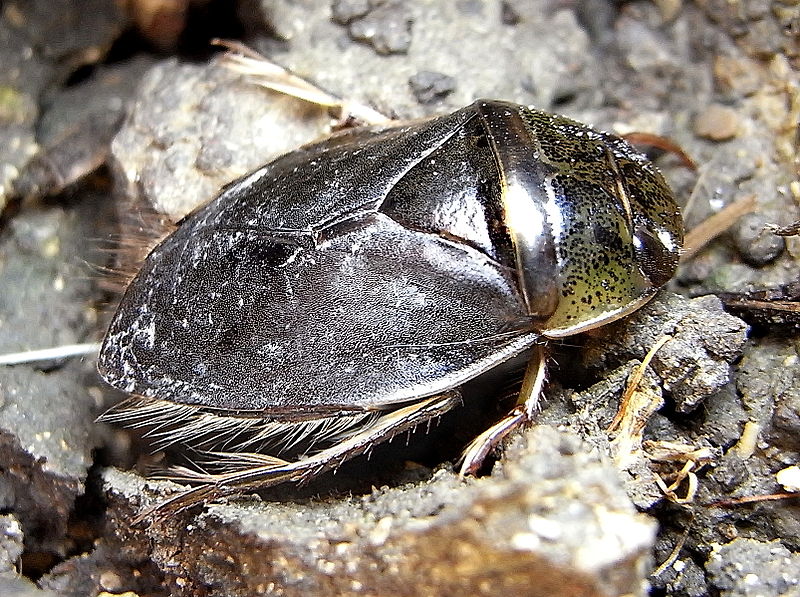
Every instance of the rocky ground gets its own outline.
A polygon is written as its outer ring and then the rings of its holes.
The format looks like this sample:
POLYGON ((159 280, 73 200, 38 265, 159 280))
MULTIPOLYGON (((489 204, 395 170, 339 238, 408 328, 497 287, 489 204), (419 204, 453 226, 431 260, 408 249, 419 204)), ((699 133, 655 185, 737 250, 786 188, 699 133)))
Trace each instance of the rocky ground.
POLYGON ((134 472, 158 459, 139 438, 93 420, 121 397, 101 385, 91 357, 0 367, 0 595, 333 595, 529 594, 534 595, 800 595, 800 514, 798 510, 800 430, 798 267, 800 240, 763 231, 765 223, 786 226, 800 217, 797 147, 799 6, 790 0, 622 2, 530 0, 357 0, 129 1, 7 0, 0 7, 0 354, 100 340, 119 286, 106 273, 118 237, 150 236, 153 222, 175 220, 230 181, 271 158, 326 133, 331 120, 324 111, 249 84, 211 60, 210 37, 238 38, 327 90, 402 119, 449 112, 479 97, 496 97, 552 110, 620 134, 635 131, 663 136, 678 144, 698 165, 688 169, 673 152, 652 151, 680 201, 688 229, 723 219, 707 247, 695 240, 674 281, 652 303, 624 321, 558 347, 540 425, 512 439, 489 475, 463 480, 455 476, 452 460, 469 437, 465 421, 491 422, 499 407, 450 418, 377 452, 299 490, 288 489, 216 503, 151 525, 131 525, 131 520, 172 488, 134 472), (653 346, 666 336, 635 389, 619 407, 629 379, 653 346))

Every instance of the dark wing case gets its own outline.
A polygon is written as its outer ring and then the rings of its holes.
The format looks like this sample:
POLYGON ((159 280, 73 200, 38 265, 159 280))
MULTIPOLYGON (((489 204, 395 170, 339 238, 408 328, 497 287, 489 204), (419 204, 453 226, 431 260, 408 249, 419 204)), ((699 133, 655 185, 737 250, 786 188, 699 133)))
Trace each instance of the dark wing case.
POLYGON ((265 411, 276 418, 297 419, 318 417, 329 411, 379 409, 449 390, 532 346, 538 335, 519 326, 526 313, 511 269, 502 257, 506 249, 497 226, 497 171, 472 106, 450 115, 406 126, 350 132, 288 154, 229 186, 220 196, 185 219, 177 230, 152 252, 124 296, 104 342, 99 361, 100 374, 113 386, 138 395, 212 408, 265 411), (483 157, 470 164, 473 145, 483 157))

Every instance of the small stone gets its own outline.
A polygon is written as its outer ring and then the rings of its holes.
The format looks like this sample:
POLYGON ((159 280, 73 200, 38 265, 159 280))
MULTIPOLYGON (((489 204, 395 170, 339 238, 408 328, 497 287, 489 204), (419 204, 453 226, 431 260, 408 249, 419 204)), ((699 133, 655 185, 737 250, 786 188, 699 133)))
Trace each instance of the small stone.
POLYGON ((345 25, 367 14, 371 8, 369 0, 334 0, 331 6, 332 16, 334 22, 345 25))
POLYGON ((4 515, 0 517, 0 575, 7 574, 16 574, 16 567, 23 552, 23 544, 24 538, 22 528, 17 519, 12 515, 4 515))
POLYGON ((518 11, 514 5, 507 1, 503 1, 501 4, 501 20, 504 25, 513 26, 518 25, 522 20, 522 19, 518 11))
POLYGON ((112 163, 126 192, 157 212, 177 221, 197 206, 211 199, 223 185, 270 160, 322 135, 329 121, 325 111, 285 95, 267 95, 255 85, 240 85, 231 73, 212 64, 203 66, 164 61, 149 70, 142 79, 129 118, 112 143, 112 163))
POLYGON ((456 4, 457 10, 463 14, 470 15, 479 15, 483 14, 484 4, 481 0, 459 0, 456 4))
POLYGON ((114 591, 119 592, 123 587, 123 583, 118 573, 111 570, 101 572, 99 580, 101 586, 107 591, 114 591))
POLYGON ((717 104, 713 104, 697 115, 694 124, 694 131, 697 136, 709 139, 715 141, 724 141, 732 139, 738 135, 740 127, 740 117, 737 111, 729 107, 717 104))
POLYGON ((415 96, 420 103, 424 104, 428 104, 444 98, 455 90, 456 86, 456 80, 452 77, 439 72, 427 71, 421 71, 409 78, 409 84, 415 96))
POLYGON ((655 3, 658 8, 665 23, 669 23, 675 20, 680 13, 683 6, 682 0, 656 0, 655 3))
POLYGON ((800 492, 800 467, 794 465, 780 470, 776 475, 776 479, 783 487, 786 491, 795 492, 800 492))
POLYGON ((783 595, 796 594, 800 583, 800 555, 792 553, 778 541, 765 542, 744 538, 738 538, 724 545, 715 545, 709 556, 706 568, 711 585, 723 595, 731 596, 762 595, 783 595))
POLYGON ((724 312, 721 302, 713 295, 695 298, 690 300, 664 292, 632 316, 606 327, 604 332, 588 338, 583 351, 583 363, 591 369, 616 367, 630 359, 640 360, 664 333, 673 336, 654 356, 652 366, 674 401, 676 411, 684 413, 690 412, 706 399, 714 395, 730 382, 731 376, 730 363, 738 357, 746 338, 747 327, 744 322, 724 312))
POLYGON ((800 394, 786 395, 776 406, 772 419, 774 431, 774 442, 780 445, 784 443, 790 446, 799 445, 800 439, 800 394))
POLYGON ((742 216, 733 232, 733 239, 737 251, 744 261, 756 267, 764 266, 774 261, 784 252, 786 244, 783 237, 765 231, 765 221, 761 215, 754 213, 742 216))
POLYGON ((352 39, 366 43, 371 46, 379 55, 404 54, 408 52, 412 40, 411 30, 413 20, 408 6, 400 2, 393 2, 376 7, 363 17, 352 22, 349 26, 349 32, 352 39))
MULTIPOLYGON (((490 477, 467 483, 445 469, 425 482, 375 490, 366 496, 311 501, 306 503, 237 500, 210 507, 190 523, 197 530, 175 550, 176 531, 187 529, 187 518, 173 516, 162 524, 130 529, 130 519, 143 505, 146 481, 135 475, 107 469, 103 474, 116 553, 137 554, 147 546, 147 557, 164 572, 164 586, 176 594, 196 594, 211 585, 219 595, 262 595, 264 586, 273 586, 285 595, 373 594, 378 595, 538 595, 542 596, 639 594, 655 537, 655 522, 637 511, 624 494, 619 477, 605 458, 577 437, 544 425, 517 436, 505 447, 506 458, 490 477), (367 592, 353 587, 370 587, 367 592)), ((147 483, 147 487, 167 489, 168 484, 147 483)))
POLYGON ((721 485, 722 489, 729 493, 747 481, 749 474, 746 466, 741 457, 732 449, 717 463, 710 476, 721 485))
POLYGON ((715 83, 720 90, 725 93, 737 92, 743 95, 750 95, 756 92, 762 84, 761 70, 757 64, 749 58, 720 55, 715 58, 713 68, 715 83))

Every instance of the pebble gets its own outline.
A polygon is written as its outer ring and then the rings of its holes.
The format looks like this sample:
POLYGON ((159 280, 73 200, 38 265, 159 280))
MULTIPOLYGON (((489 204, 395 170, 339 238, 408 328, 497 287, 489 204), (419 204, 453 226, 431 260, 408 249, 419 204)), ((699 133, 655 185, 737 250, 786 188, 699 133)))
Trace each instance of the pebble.
POLYGON ((694 131, 697 136, 715 141, 724 141, 732 139, 738 135, 740 128, 740 117, 737 111, 732 108, 718 104, 712 104, 703 111, 698 114, 694 123, 694 131))
POLYGON ((421 71, 410 77, 409 84, 415 96, 420 103, 427 104, 432 103, 445 97, 455 90, 456 86, 456 80, 452 77, 439 72, 425 71, 421 71))
POLYGON ((759 90, 763 84, 761 71, 756 63, 748 58, 719 55, 714 60, 713 71, 715 84, 723 93, 747 95, 751 95, 759 90))
POLYGON ((763 216, 752 212, 741 217, 732 234, 735 247, 742 259, 752 266, 759 267, 769 264, 779 257, 785 249, 786 244, 784 238, 764 230, 765 222, 763 216))
POLYGON ((776 475, 776 479, 783 487, 786 491, 795 492, 800 492, 800 467, 794 465, 780 470, 776 475))

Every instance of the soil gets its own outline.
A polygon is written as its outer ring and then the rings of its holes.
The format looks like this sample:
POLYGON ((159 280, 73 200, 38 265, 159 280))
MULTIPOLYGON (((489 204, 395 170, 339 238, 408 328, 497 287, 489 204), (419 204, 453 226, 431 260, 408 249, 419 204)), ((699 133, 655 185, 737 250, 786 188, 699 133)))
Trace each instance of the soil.
POLYGON ((800 239, 772 233, 800 219, 797 123, 800 119, 800 6, 788 0, 613 2, 602 0, 408 0, 197 0, 184 2, 8 0, 0 4, 0 338, 0 354, 100 340, 125 280, 107 273, 143 256, 143 248, 225 185, 273 158, 331 132, 328 111, 254 85, 219 64, 211 37, 236 38, 333 94, 404 120, 448 112, 482 97, 505 99, 560 113, 611 132, 654 134, 679 146, 698 167, 691 169, 674 152, 642 144, 674 189, 689 231, 732 206, 746 206, 687 255, 674 279, 652 302, 628 318, 556 346, 539 424, 512 437, 490 471, 466 480, 456 476, 454 460, 467 441, 508 408, 495 400, 465 406, 429 430, 421 429, 302 488, 282 488, 208 504, 155 524, 132 524, 133 519, 176 487, 141 475, 167 457, 138 435, 94 421, 122 396, 101 384, 91 355, 0 368, 0 594, 27 595, 389 595, 800 595, 800 494, 789 480, 800 455, 800 352, 797 292, 800 239), (637 386, 619 406, 631 376, 664 337, 637 386))

